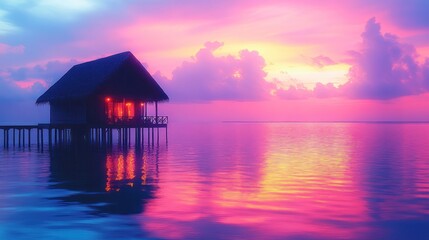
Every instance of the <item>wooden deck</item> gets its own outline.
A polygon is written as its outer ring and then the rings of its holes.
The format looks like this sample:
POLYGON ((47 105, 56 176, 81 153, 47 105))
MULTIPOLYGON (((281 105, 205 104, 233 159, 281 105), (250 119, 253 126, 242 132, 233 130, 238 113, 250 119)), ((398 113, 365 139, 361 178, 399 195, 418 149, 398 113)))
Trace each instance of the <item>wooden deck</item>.
POLYGON ((49 147, 57 144, 78 143, 96 144, 102 146, 112 146, 114 136, 117 137, 118 144, 124 146, 129 146, 131 143, 131 136, 133 131, 136 146, 143 146, 144 143, 150 144, 159 143, 159 129, 165 128, 165 139, 168 143, 167 124, 168 126, 168 117, 164 116, 147 116, 139 121, 118 121, 102 124, 57 124, 43 123, 32 125, 0 125, 0 129, 3 135, 3 144, 4 148, 15 147, 31 147, 32 141, 36 140, 37 148, 43 150, 44 144, 48 143, 49 147), (30 136, 37 136, 35 139, 30 136))

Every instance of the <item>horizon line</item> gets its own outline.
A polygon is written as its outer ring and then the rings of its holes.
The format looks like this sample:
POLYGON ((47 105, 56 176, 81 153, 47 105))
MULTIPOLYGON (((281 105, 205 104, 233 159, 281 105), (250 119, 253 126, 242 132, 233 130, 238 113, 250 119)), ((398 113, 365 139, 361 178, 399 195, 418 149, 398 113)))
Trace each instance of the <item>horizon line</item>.
POLYGON ((363 123, 384 124, 429 124, 429 120, 421 121, 417 121, 395 120, 343 120, 321 121, 310 121, 290 120, 229 120, 225 121, 220 121, 223 123, 363 123))

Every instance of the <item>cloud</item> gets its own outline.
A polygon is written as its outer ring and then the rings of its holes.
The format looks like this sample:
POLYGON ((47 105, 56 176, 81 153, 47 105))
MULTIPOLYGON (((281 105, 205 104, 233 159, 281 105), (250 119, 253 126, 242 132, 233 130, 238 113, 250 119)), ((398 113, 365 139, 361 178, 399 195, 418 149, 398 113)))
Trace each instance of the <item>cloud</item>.
POLYGON ((323 68, 325 66, 333 65, 337 63, 330 58, 326 56, 320 55, 316 57, 313 57, 312 60, 312 64, 318 67, 323 68))
POLYGON ((64 2, 65 1, 49 0, 34 1, 34 6, 28 10, 33 14, 40 17, 59 20, 73 20, 79 17, 79 15, 84 13, 93 11, 93 10, 97 9, 97 2, 89 0, 76 0, 64 2), (59 14, 62 18, 57 18, 59 14))
POLYGON ((279 89, 275 90, 275 95, 280 98, 283 99, 290 100, 294 100, 305 99, 313 97, 313 92, 307 88, 302 85, 298 85, 296 86, 290 86, 286 89, 279 89))
MULTIPOLYGON (((348 75, 348 80, 345 84, 335 87, 332 83, 328 84, 317 83, 314 89, 308 89, 303 86, 293 86, 286 89, 280 89, 276 90, 276 95, 282 98, 289 99, 299 99, 315 97, 321 98, 332 97, 342 97, 358 99, 391 99, 403 96, 420 94, 429 91, 429 59, 426 59, 424 63, 419 63, 419 56, 412 45, 405 44, 400 42, 398 37, 388 33, 382 35, 380 24, 376 22, 375 18, 370 18, 366 24, 365 31, 361 34, 362 40, 360 49, 356 51, 349 51, 351 59, 346 62, 351 65, 348 75)), ((313 64, 321 67, 335 63, 329 58, 321 55, 313 59, 313 64)))
POLYGON ((13 46, 8 45, 3 43, 0 43, 0 54, 13 53, 23 53, 24 51, 24 47, 23 45, 13 46))
POLYGON ((423 90, 421 83, 422 81, 420 72, 422 68, 417 60, 418 56, 413 46, 400 43, 397 37, 391 34, 382 34, 380 24, 375 21, 375 18, 371 18, 366 25, 365 30, 362 34, 362 49, 353 53, 352 59, 352 66, 349 72, 349 81, 344 85, 340 87, 344 89, 346 96, 353 98, 376 99, 389 99, 409 95, 420 94, 423 90))
POLYGON ((66 62, 52 61, 45 64, 41 64, 29 67, 11 68, 0 70, 0 95, 2 99, 15 99, 32 98, 34 99, 44 92, 47 88, 57 81, 69 68, 77 63, 74 59, 66 62))
POLYGON ((8 13, 7 11, 0 9, 0 35, 3 35, 11 33, 17 30, 17 27, 13 24, 7 19, 8 13))
POLYGON ((422 66, 422 72, 421 70, 422 78, 422 82, 425 88, 425 89, 429 90, 429 58, 426 58, 425 62, 422 66))
POLYGON ((27 99, 31 97, 35 98, 39 92, 39 82, 34 85, 25 87, 21 87, 13 81, 6 79, 8 78, 0 77, 0 100, 10 100, 27 99), (33 90, 33 86, 35 87, 33 90))
POLYGON ((44 79, 50 86, 55 82, 64 74, 74 65, 79 63, 75 60, 70 60, 65 62, 59 61, 50 61, 44 64, 39 64, 34 66, 28 67, 11 68, 6 70, 11 80, 18 81, 24 81, 28 79, 44 79))
POLYGON ((204 47, 198 51, 192 61, 185 61, 173 71, 172 80, 167 80, 158 74, 156 76, 162 83, 170 94, 171 100, 182 101, 200 101, 223 100, 259 100, 268 97, 271 85, 265 81, 266 73, 264 70, 266 64, 264 58, 259 55, 257 51, 242 50, 237 57, 231 55, 223 56, 215 56, 213 52, 220 48, 223 44, 219 42, 207 42, 204 47))
POLYGON ((323 83, 317 83, 313 91, 314 96, 318 98, 325 98, 338 97, 342 95, 341 92, 342 89, 335 87, 333 83, 321 84, 323 83))
POLYGON ((54 19, 57 21, 72 20, 77 18, 80 14, 92 11, 98 9, 101 2, 100 1, 82 0, 65 1, 49 0, 26 0, 16 1, 4 0, 0 5, 5 8, 12 9, 20 8, 34 16, 42 18, 50 19, 54 19))
POLYGON ((342 96, 341 89, 335 87, 332 83, 324 84, 320 83, 316 83, 314 89, 310 89, 301 84, 294 86, 290 86, 286 89, 276 89, 274 92, 276 96, 282 99, 291 100, 296 100, 312 98, 329 98, 338 97, 342 96))

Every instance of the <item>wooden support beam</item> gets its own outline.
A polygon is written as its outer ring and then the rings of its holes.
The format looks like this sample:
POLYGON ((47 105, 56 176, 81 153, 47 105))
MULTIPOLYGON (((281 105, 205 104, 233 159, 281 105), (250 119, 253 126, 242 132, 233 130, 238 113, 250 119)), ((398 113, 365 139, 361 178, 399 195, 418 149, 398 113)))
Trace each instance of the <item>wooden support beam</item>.
POLYGON ((58 130, 56 127, 54 130, 54 141, 56 145, 58 142, 58 130))
POLYGON ((158 126, 158 103, 156 100, 155 105, 155 122, 158 126))
POLYGON ((166 144, 168 144, 168 128, 166 125, 165 130, 165 134, 166 144))
POLYGON ((40 144, 39 140, 40 136, 40 132, 39 128, 36 128, 37 134, 37 148, 39 149, 40 148, 40 144))
POLYGON ((49 127, 48 132, 48 139, 49 147, 53 146, 52 145, 52 128, 49 127))
POLYGON ((43 152, 44 141, 44 137, 43 134, 44 136, 43 128, 41 128, 41 151, 43 152))
POLYGON ((7 145, 6 141, 7 139, 6 134, 7 130, 5 129, 3 129, 3 137, 4 147, 5 149, 7 145))
POLYGON ((159 128, 157 128, 157 145, 159 145, 159 128))
POLYGON ((18 147, 21 147, 21 129, 18 129, 18 147))
POLYGON ((150 128, 147 128, 147 134, 148 146, 150 143, 150 128))
POLYGON ((130 146, 131 140, 131 128, 128 128, 128 146, 130 146))
POLYGON ((31 128, 29 128, 28 131, 28 146, 30 149, 31 143, 31 128))
POLYGON ((152 128, 152 147, 154 144, 154 129, 152 126, 151 130, 152 128))
POLYGON ((25 149, 25 141, 26 143, 25 139, 26 141, 25 136, 25 129, 24 128, 20 130, 22 130, 22 134, 21 132, 22 136, 22 145, 25 149))

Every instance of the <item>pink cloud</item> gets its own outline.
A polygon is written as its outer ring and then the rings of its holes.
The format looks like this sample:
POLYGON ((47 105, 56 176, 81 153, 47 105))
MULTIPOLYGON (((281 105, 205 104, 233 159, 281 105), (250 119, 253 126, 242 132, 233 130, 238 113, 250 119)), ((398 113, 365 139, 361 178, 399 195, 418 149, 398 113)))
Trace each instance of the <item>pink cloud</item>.
POLYGON ((292 100, 305 99, 312 97, 313 97, 313 92, 302 85, 299 85, 295 86, 290 86, 286 89, 277 89, 275 92, 277 97, 281 98, 282 99, 292 100))
POLYGON ((0 81, 0 99, 3 100, 10 100, 27 99, 31 97, 36 98, 38 93, 42 93, 41 92, 39 88, 40 84, 38 82, 34 82, 34 84, 29 83, 28 85, 24 85, 28 82, 22 82, 22 86, 16 82, 8 80, 1 78, 0 81), (33 86, 37 88, 34 89, 33 86))
POLYGON ((312 98, 333 98, 342 96, 341 91, 342 89, 335 87, 332 83, 324 84, 320 83, 316 83, 314 89, 309 89, 302 85, 294 86, 290 86, 286 89, 276 89, 275 92, 276 96, 282 99, 297 100, 312 98))
POLYGON ((33 101, 51 85, 55 82, 73 65, 77 63, 74 59, 66 62, 54 61, 47 62, 46 64, 39 64, 34 66, 13 68, 4 69, 0 73, 0 95, 2 98, 11 99, 25 98, 30 99, 33 101))
POLYGON ((48 88, 48 85, 45 80, 41 79, 28 79, 24 81, 16 81, 15 83, 18 87, 23 88, 27 88, 25 89, 31 88, 38 84, 43 88, 46 89, 48 88))
POLYGON ((45 63, 41 64, 37 64, 33 66, 28 66, 13 68, 6 69, 10 79, 14 81, 25 81, 31 79, 42 79, 48 83, 52 84, 58 80, 62 75, 66 73, 66 71, 74 65, 78 63, 78 61, 74 60, 58 61, 49 61, 45 63))
POLYGON ((0 44, 0 54, 13 53, 23 53, 25 48, 24 47, 23 45, 13 46, 7 44, 1 43, 0 44))
POLYGON ((331 83, 326 84, 318 83, 317 83, 313 91, 314 96, 318 98, 326 98, 337 97, 341 95, 341 89, 339 89, 336 87, 331 83))
POLYGON ((332 59, 328 57, 323 55, 320 55, 316 57, 311 58, 313 64, 318 67, 322 68, 322 67, 336 64, 336 62, 332 60, 332 59))
POLYGON ((266 73, 264 70, 265 64, 265 60, 256 51, 242 50, 237 57, 231 55, 215 57, 214 52, 224 44, 217 42, 207 42, 204 47, 198 51, 192 61, 185 61, 173 71, 172 79, 168 80, 156 73, 156 78, 160 80, 170 94, 171 100, 182 101, 200 101, 223 100, 260 100, 268 97, 271 85, 265 81, 266 73))
POLYGON ((427 90, 428 88, 429 90, 429 58, 426 58, 425 62, 422 67, 422 78, 424 82, 424 84, 427 90))

